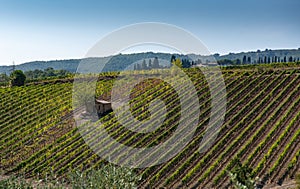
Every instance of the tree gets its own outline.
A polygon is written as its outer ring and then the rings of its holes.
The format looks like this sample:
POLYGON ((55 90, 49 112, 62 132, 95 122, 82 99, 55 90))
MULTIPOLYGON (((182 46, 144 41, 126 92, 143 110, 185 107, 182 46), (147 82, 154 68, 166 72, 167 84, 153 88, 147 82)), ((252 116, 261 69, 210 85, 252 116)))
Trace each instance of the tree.
POLYGON ((247 63, 251 64, 251 57, 248 57, 247 59, 247 63))
POLYGON ((157 57, 155 57, 153 63, 153 68, 159 68, 159 62, 157 57))
POLYGON ((172 65, 174 65, 180 68, 182 68, 182 63, 180 59, 178 58, 172 62, 172 65))
POLYGON ((43 79, 49 77, 56 77, 61 78, 66 76, 71 73, 66 70, 55 70, 51 67, 48 68, 43 70, 41 70, 37 69, 33 71, 25 71, 24 73, 27 79, 43 79))
POLYGON ((246 64, 247 63, 247 59, 246 55, 244 55, 243 60, 243 64, 246 64))
POLYGON ((7 73, 2 73, 4 74, 0 74, 0 82, 8 82, 9 81, 9 77, 5 74, 7 73))
POLYGON ((145 60, 143 60, 141 67, 142 70, 147 70, 148 68, 145 60))
MULTIPOLYGON (((217 63, 222 66, 231 65, 235 64, 234 63, 232 60, 226 59, 220 59, 222 60, 218 60, 217 63)), ((236 65, 237 64, 240 64, 240 60, 238 58, 236 61, 236 65), (239 60, 239 63, 238 62, 239 60)))
POLYGON ((289 62, 293 62, 293 57, 291 55, 289 58, 289 62))
POLYGON ((259 56, 258 63, 262 63, 262 58, 260 57, 259 56))
POLYGON ((235 159, 235 166, 232 171, 230 171, 228 172, 230 179, 231 184, 236 188, 238 189, 243 188, 252 189, 256 188, 256 184, 251 174, 252 170, 248 167, 242 164, 239 159, 235 159))
POLYGON ((219 53, 215 53, 213 56, 215 57, 219 57, 221 55, 219 53))
POLYGON ((176 60, 176 59, 175 55, 172 55, 171 57, 171 61, 169 62, 174 63, 172 62, 176 60))
POLYGON ((202 63, 201 59, 199 59, 195 61, 195 65, 202 64, 202 63))
POLYGON ((287 59, 285 55, 283 61, 285 64, 287 61, 287 59))
POLYGON ((264 57, 264 62, 262 63, 267 63, 267 56, 264 57))
POLYGON ((148 68, 151 69, 153 68, 153 63, 152 65, 151 59, 149 59, 148 68))
POLYGON ((26 77, 24 73, 20 70, 16 70, 10 74, 10 85, 13 86, 23 86, 25 83, 26 77))
POLYGON ((51 67, 49 67, 45 69, 44 72, 44 76, 46 77, 50 77, 55 76, 54 69, 51 67))
POLYGON ((42 70, 36 69, 33 71, 34 78, 44 78, 44 72, 42 70))
POLYGON ((182 67, 185 68, 190 68, 191 66, 191 62, 187 59, 183 59, 182 62, 182 67))

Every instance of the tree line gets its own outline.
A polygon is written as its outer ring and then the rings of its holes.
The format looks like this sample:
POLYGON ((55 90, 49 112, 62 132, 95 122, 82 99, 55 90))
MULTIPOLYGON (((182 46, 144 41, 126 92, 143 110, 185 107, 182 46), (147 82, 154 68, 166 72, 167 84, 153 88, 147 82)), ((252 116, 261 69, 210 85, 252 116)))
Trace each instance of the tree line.
POLYGON ((0 74, 0 86, 8 86, 6 85, 13 86, 23 86, 25 83, 25 81, 36 80, 40 80, 50 78, 63 78, 69 76, 71 73, 69 71, 65 70, 55 70, 51 67, 48 68, 43 70, 36 69, 32 71, 26 71, 24 72, 20 70, 13 70, 8 76, 6 73, 0 74))
POLYGON ((138 64, 134 64, 134 70, 145 70, 158 69, 163 67, 159 64, 159 62, 158 57, 155 57, 153 61, 153 63, 151 59, 150 58, 147 65, 145 58, 144 60, 143 60, 141 64, 137 63, 138 64))
POLYGON ((140 63, 134 64, 134 70, 143 70, 160 69, 173 67, 171 66, 174 65, 174 64, 179 67, 182 68, 189 68, 196 64, 196 62, 192 61, 191 61, 188 59, 184 59, 176 58, 176 56, 174 55, 171 56, 170 65, 168 66, 163 66, 159 64, 159 62, 158 57, 155 57, 153 61, 150 58, 148 61, 148 65, 145 59, 140 63))
POLYGON ((49 77, 57 77, 59 78, 68 76, 68 75, 72 73, 66 70, 54 70, 54 68, 50 67, 43 70, 36 69, 32 71, 25 71, 24 73, 28 80, 29 78, 30 80, 37 79, 45 79, 49 77))
POLYGON ((262 56, 257 58, 259 59, 254 59, 254 60, 249 56, 244 55, 242 59, 243 60, 239 59, 234 60, 224 59, 219 60, 216 62, 220 65, 235 65, 250 64, 254 64, 271 63, 279 63, 296 62, 300 62, 299 57, 295 57, 289 56, 290 57, 284 56, 285 57, 273 56, 262 56))

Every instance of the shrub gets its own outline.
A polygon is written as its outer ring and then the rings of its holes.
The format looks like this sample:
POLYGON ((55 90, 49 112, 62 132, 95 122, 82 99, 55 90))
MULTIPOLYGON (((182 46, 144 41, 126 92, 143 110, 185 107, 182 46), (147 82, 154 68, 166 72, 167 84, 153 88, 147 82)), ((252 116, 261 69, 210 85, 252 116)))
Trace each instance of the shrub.
POLYGON ((26 77, 22 71, 20 70, 16 70, 10 74, 10 85, 13 86, 23 86, 25 83, 26 77))
POLYGON ((118 167, 111 164, 107 164, 109 165, 102 166, 100 169, 96 170, 94 169, 83 173, 78 171, 71 172, 69 175, 70 185, 71 183, 72 188, 76 189, 89 188, 93 188, 97 189, 99 188, 108 189, 112 188, 117 189, 122 189, 127 188, 125 189, 137 188, 136 184, 141 178, 142 177, 136 175, 131 169, 123 167, 118 167))

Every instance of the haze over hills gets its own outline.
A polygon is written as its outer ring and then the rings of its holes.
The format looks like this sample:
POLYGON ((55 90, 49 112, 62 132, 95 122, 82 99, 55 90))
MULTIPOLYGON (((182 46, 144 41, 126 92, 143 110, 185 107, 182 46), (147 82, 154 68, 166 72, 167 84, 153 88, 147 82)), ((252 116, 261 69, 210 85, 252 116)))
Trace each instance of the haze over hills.
MULTIPOLYGON (((66 70, 72 72, 76 72, 78 66, 81 61, 91 64, 92 66, 97 64, 100 62, 106 63, 107 60, 108 62, 106 66, 102 71, 117 71, 122 70, 133 63, 141 61, 144 59, 153 59, 156 57, 159 59, 165 61, 160 61, 160 65, 164 67, 168 66, 169 61, 174 54, 176 58, 187 59, 195 61, 200 59, 203 64, 214 61, 214 57, 216 61, 224 60, 228 60, 235 61, 239 58, 241 64, 246 63, 242 60, 247 56, 247 63, 262 63, 258 60, 264 61, 265 57, 271 59, 276 57, 278 63, 279 62, 290 61, 288 60, 292 57, 293 60, 299 61, 300 55, 300 48, 297 49, 285 49, 275 50, 267 49, 263 51, 260 50, 254 51, 235 53, 231 53, 224 55, 215 54, 212 56, 204 56, 193 54, 185 55, 165 53, 155 53, 151 52, 130 54, 119 54, 114 56, 102 58, 96 58, 74 59, 59 60, 43 61, 34 61, 21 64, 15 66, 15 69, 26 71, 38 69, 43 70, 47 68, 51 67, 57 70, 66 70)), ((0 73, 4 73, 8 74, 11 72, 13 65, 7 66, 0 66, 0 73)))

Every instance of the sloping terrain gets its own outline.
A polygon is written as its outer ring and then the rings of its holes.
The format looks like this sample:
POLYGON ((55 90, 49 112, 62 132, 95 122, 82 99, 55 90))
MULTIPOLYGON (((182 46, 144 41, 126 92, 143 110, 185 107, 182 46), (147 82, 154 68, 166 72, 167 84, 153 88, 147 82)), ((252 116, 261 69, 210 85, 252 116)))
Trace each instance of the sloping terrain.
MULTIPOLYGON (((252 168, 252 173, 261 179, 264 184, 274 183, 279 184, 292 178, 300 168, 300 79, 299 68, 291 70, 268 70, 261 72, 254 70, 224 70, 224 77, 227 93, 227 107, 225 121, 212 147, 204 153, 199 153, 199 145, 207 127, 210 116, 210 97, 208 87, 200 70, 196 69, 186 70, 195 86, 201 107, 198 127, 191 142, 179 153, 166 163, 142 169, 137 169, 136 173, 144 175, 139 187, 196 188, 224 188, 229 186, 229 181, 226 170, 231 170, 235 165, 235 160, 239 159, 244 164, 252 168)), ((51 173, 62 175, 72 169, 86 170, 97 167, 106 162, 94 153, 84 141, 74 124, 72 115, 78 113, 80 109, 72 110, 72 83, 43 84, 21 87, 0 89, 0 112, 0 151, 1 157, 0 168, 10 173, 21 173, 27 176, 44 175, 51 173)), ((148 117, 147 105, 153 98, 161 98, 168 107, 168 115, 161 128, 147 134, 134 133, 121 126, 116 119, 113 112, 101 118, 107 131, 118 141, 129 146, 142 147, 152 146, 163 142, 173 133, 177 126, 180 118, 178 96, 171 87, 160 81, 149 80, 137 86, 131 96, 131 113, 140 119, 144 119, 148 117)), ((106 83, 111 88, 111 84, 104 81, 100 85, 105 88, 106 83)))

